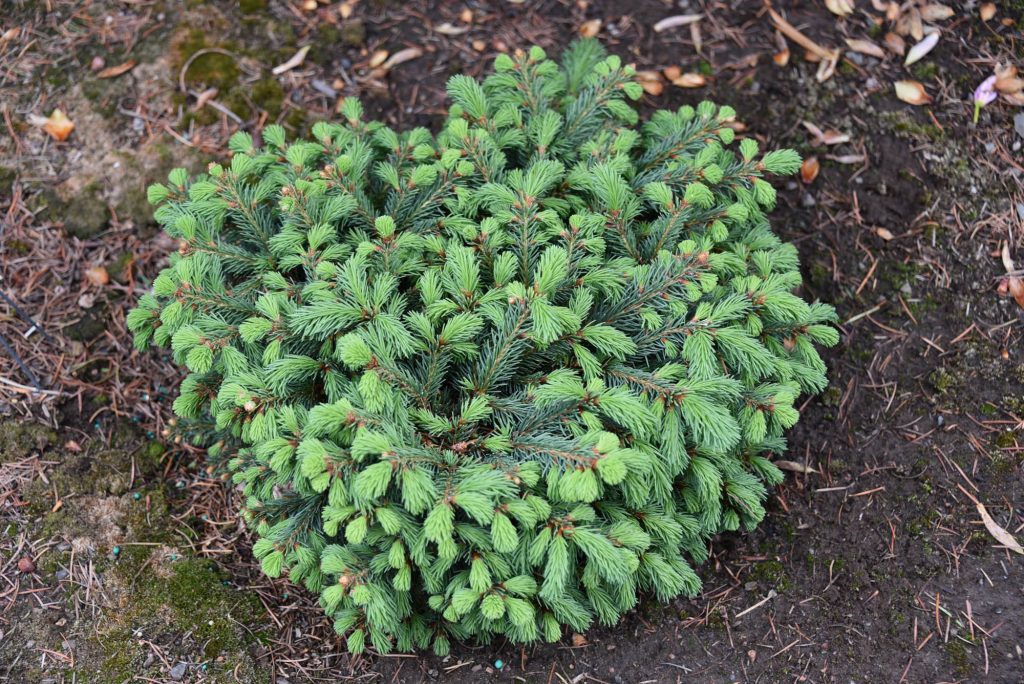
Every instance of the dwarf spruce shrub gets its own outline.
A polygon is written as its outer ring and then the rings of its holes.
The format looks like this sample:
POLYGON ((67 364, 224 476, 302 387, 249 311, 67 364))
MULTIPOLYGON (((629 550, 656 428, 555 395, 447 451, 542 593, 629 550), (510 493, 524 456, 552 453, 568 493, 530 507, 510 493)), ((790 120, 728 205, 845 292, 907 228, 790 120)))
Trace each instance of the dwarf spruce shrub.
POLYGON ((451 78, 449 118, 437 136, 420 127, 403 133, 363 119, 356 100, 344 100, 341 123, 317 123, 310 139, 288 142, 280 126, 265 127, 260 147, 243 131, 231 138, 232 161, 192 180, 180 169, 148 192, 158 220, 181 245, 128 320, 138 346, 170 345, 175 360, 189 368, 173 408, 212 454, 224 457, 247 496, 241 513, 260 536, 252 551, 272 578, 284 573, 316 593, 351 651, 428 648, 445 654, 452 639, 532 641, 615 621, 646 591, 664 599, 700 590, 692 564, 704 561, 710 535, 754 526, 763 518, 766 489, 782 478, 768 456, 785 450, 783 432, 798 420, 797 395, 825 387, 825 368, 813 345, 836 343, 833 309, 793 294, 800 281, 796 249, 773 235, 765 215, 777 198, 765 175, 795 173, 800 158, 788 149, 761 154, 753 138, 734 144, 733 109, 710 104, 657 112, 641 127, 628 101, 642 95, 631 70, 591 41, 570 47, 560 67, 539 49, 499 57, 488 79, 451 78))

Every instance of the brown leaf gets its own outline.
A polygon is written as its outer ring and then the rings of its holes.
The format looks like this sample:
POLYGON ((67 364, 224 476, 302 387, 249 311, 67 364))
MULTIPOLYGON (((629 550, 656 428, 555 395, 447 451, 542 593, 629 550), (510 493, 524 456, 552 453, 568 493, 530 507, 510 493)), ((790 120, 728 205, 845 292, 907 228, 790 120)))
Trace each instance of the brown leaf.
POLYGON ((389 55, 387 50, 382 49, 380 50, 376 50, 371 56, 367 65, 372 69, 378 67, 386 61, 389 55))
POLYGON ((941 21, 948 19, 954 15, 954 10, 946 5, 936 3, 932 3, 921 7, 921 16, 923 20, 932 22, 941 21))
POLYGON ((854 52, 871 56, 882 60, 886 55, 885 51, 879 46, 870 40, 862 39, 846 39, 847 46, 854 52))
POLYGON ((995 3, 988 2, 981 5, 979 9, 980 18, 985 22, 991 20, 995 16, 997 9, 995 3))
POLYGON ((137 60, 132 59, 119 65, 108 67, 98 72, 97 77, 103 79, 119 76, 133 69, 138 64, 137 60))
POLYGON ((601 19, 593 19, 585 22, 581 25, 578 32, 583 38, 591 38, 596 36, 600 32, 602 25, 601 19))
POLYGON ((643 70, 636 73, 637 78, 646 93, 653 96, 661 95, 664 89, 664 83, 659 72, 647 70, 643 70))
POLYGON ((800 172, 801 178, 804 183, 809 185, 816 179, 820 171, 820 162, 816 156, 812 156, 805 159, 801 165, 800 172))
POLYGON ((662 72, 666 79, 672 81, 678 78, 682 75, 682 69, 678 66, 670 66, 665 68, 662 72))
POLYGON ((994 88, 1001 93, 1010 94, 1017 93, 1024 90, 1024 79, 1016 78, 999 78, 994 84, 994 88))
POLYGON ((774 465, 781 470, 806 474, 818 473, 817 470, 809 466, 797 462, 785 460, 772 461, 774 465))
POLYGON ((933 99, 926 92, 924 87, 920 82, 911 80, 902 80, 894 82, 894 86, 897 97, 903 101, 913 105, 918 106, 930 103, 933 99))
POLYGON ((386 72, 403 63, 409 61, 419 58, 423 53, 422 49, 415 47, 410 47, 402 50, 390 56, 384 63, 380 65, 380 69, 386 72))
POLYGON ((653 27, 654 32, 659 33, 669 29, 698 22, 703 16, 703 14, 685 14, 683 15, 676 15, 665 18, 656 23, 653 27))
POLYGON ((271 72, 275 75, 279 75, 291 70, 301 65, 304 61, 306 56, 309 51, 311 46, 308 45, 301 48, 287 61, 273 68, 271 72))
POLYGON ((851 0, 825 0, 825 4, 828 10, 834 14, 841 17, 846 17, 853 13, 855 9, 851 0))
POLYGON ((673 85, 684 88, 698 88, 703 87, 706 83, 705 77, 701 74, 693 72, 688 72, 683 74, 678 78, 672 80, 673 85))
POLYGON ((587 646, 588 642, 585 636, 581 634, 577 633, 573 633, 571 638, 571 642, 574 647, 580 647, 587 646))
POLYGON ((811 142, 811 145, 816 147, 824 145, 829 146, 846 143, 850 141, 850 135, 831 129, 823 131, 814 123, 807 121, 803 121, 802 124, 814 137, 811 142))
POLYGON ((55 109, 50 116, 45 118, 37 115, 29 115, 29 122, 33 125, 41 128, 54 139, 60 142, 66 141, 76 125, 59 109, 55 109))
POLYGON ((1018 276, 1010 276, 1007 280, 1007 288, 1009 293, 1020 307, 1024 309, 1024 284, 1018 276))
POLYGON ((101 286, 106 285, 109 281, 109 275, 104 266, 96 266, 84 270, 85 279, 93 286, 101 286))
POLYGON ((997 524, 992 518, 983 504, 979 502, 976 502, 977 509, 988 532, 1002 545, 1019 554, 1024 555, 1024 549, 1009 532, 997 524))
POLYGON ((889 31, 883 39, 887 49, 899 56, 904 56, 906 49, 906 44, 902 37, 895 33, 889 31))

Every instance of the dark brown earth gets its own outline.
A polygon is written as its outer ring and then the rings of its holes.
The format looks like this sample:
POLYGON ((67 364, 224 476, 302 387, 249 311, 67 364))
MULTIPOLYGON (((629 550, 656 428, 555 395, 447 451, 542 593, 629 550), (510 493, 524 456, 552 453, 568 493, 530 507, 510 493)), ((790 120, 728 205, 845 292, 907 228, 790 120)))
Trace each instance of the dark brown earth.
MULTIPOLYGON (((972 125, 970 94, 999 61, 1021 60, 1022 4, 1007 1, 984 23, 974 2, 953 3, 938 47, 916 66, 847 53, 832 77, 821 84, 795 44, 787 67, 774 65, 775 34, 760 2, 561 1, 353 2, 348 20, 337 1, 307 12, 300 2, 7 2, 0 23, 18 35, 0 41, 0 288, 53 337, 32 336, 9 302, 0 302, 0 332, 48 394, 30 391, 31 379, 9 354, 1 355, 0 401, 0 682, 284 681, 773 682, 1024 682, 1024 580, 1021 557, 1000 546, 981 523, 977 501, 1003 529, 1024 540, 1024 357, 1020 306, 999 292, 1006 268, 999 252, 1024 259, 1024 157, 1010 104, 991 104, 972 125), (556 54, 589 19, 602 19, 600 39, 641 70, 676 66, 708 76, 705 88, 670 87, 644 100, 644 112, 710 98, 735 107, 748 135, 821 159, 821 174, 812 182, 783 185, 773 225, 798 245, 805 269, 804 296, 835 303, 842 321, 842 345, 828 353, 831 387, 808 402, 790 440, 790 460, 814 471, 789 473, 756 533, 715 538, 701 596, 664 605, 651 598, 620 624, 538 647, 463 645, 449 657, 350 657, 303 590, 261 578, 233 516, 232 493, 204 468, 199 450, 161 440, 176 374, 160 354, 131 352, 122 317, 173 246, 157 235, 140 192, 170 167, 223 156, 237 116, 251 132, 274 120, 299 133, 332 111, 337 96, 359 95, 372 113, 402 127, 440 123, 445 79, 455 73, 484 74, 497 51, 537 43, 556 54), (59 145, 25 121, 61 106, 78 128, 59 145), (422 55, 372 79, 367 64, 375 50, 423 49, 422 55), (655 34, 651 27, 666 15, 702 12, 700 55, 686 26, 655 34), (915 108, 896 100, 891 83, 907 77, 923 82, 935 102, 915 108), (816 148, 802 121, 849 134, 850 142, 816 148), (138 60, 127 74, 102 80, 89 67, 96 56, 108 66, 138 60), (306 44, 313 45, 303 66, 277 77, 269 72, 306 44), (111 282, 91 286, 85 269, 104 265, 111 282), (217 86, 216 101, 230 116, 182 90, 197 93, 217 86), (18 572, 20 559, 30 558, 35 571, 18 572), (464 34, 438 32, 446 21, 464 34)), ((820 3, 775 2, 792 24, 824 46, 842 46, 844 37, 880 39, 889 28, 869 0, 857 0, 857 14, 841 21, 820 3)))

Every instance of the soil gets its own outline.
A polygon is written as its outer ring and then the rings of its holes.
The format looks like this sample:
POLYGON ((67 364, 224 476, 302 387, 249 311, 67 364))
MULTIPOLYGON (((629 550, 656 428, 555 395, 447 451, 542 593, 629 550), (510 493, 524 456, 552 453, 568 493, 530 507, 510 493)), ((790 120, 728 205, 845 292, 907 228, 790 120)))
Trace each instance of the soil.
MULTIPOLYGON (((787 67, 773 64, 776 37, 761 2, 500 0, 321 3, 309 12, 298 2, 7 2, 1 28, 22 27, 16 39, 0 40, 0 95, 6 132, 0 143, 0 287, 53 338, 33 335, 7 302, 0 302, 0 331, 48 393, 31 392, 30 379, 9 355, 0 355, 0 375, 24 389, 0 388, 0 682, 301 682, 312 681, 741 682, 1024 682, 1024 577, 1021 557, 1000 546, 981 523, 979 501, 999 526, 1024 540, 1024 358, 1021 306, 1002 293, 1007 268, 1001 254, 1024 259, 1024 168, 1013 106, 994 102, 973 125, 970 94, 1000 60, 1020 59, 1023 6, 1008 1, 985 23, 972 3, 957 3, 935 51, 913 67, 848 52, 832 77, 821 83, 795 44, 787 67), (812 183, 783 182, 772 224, 799 247, 805 271, 804 297, 834 303, 843 322, 841 345, 827 354, 832 383, 820 397, 808 398, 789 440, 792 471, 771 498, 768 519, 753 533, 715 538, 701 596, 662 604, 651 598, 619 624, 534 647, 460 645, 447 657, 350 657, 304 590, 262 577, 249 554, 249 537, 233 518, 234 495, 193 446, 163 437, 176 374, 165 355, 131 352, 122 317, 174 246, 155 232, 142 188, 172 168, 223 156, 237 116, 251 132, 274 120, 298 134, 332 112, 338 95, 359 95, 370 113, 397 126, 438 126, 444 111, 444 81, 454 73, 484 74, 497 51, 537 43, 556 55, 589 19, 601 19, 600 40, 642 70, 676 66, 708 77, 700 90, 674 87, 643 100, 644 114, 710 98, 737 109, 746 134, 820 158, 822 171, 812 183), (59 106, 77 123, 70 140, 58 145, 25 121, 59 106), (374 51, 420 47, 423 55, 375 76, 367 65, 374 51), (920 79, 935 101, 914 108, 893 97, 892 81, 920 79), (700 53, 687 26, 654 33, 660 18, 702 11, 700 53), (109 66, 135 59, 139 64, 122 76, 101 80, 91 66, 97 56, 109 66), (848 143, 817 145, 804 122, 850 134, 848 143), (303 65, 276 77, 269 71, 307 44, 312 46, 303 65), (85 273, 99 264, 111 280, 98 288, 85 273), (194 105, 209 86, 219 107, 194 105), (437 31, 446 22, 469 32, 437 31)), ((870 2, 842 21, 818 3, 774 2, 792 24, 824 45, 843 45, 845 37, 882 39, 870 2)))

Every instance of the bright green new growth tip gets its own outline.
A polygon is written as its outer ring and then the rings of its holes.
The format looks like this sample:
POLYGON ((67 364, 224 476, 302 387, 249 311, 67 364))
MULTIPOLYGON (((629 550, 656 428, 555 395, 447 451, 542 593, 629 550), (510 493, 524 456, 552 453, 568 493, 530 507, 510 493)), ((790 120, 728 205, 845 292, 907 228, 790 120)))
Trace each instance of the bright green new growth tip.
POLYGON ((138 347, 170 344, 175 360, 189 368, 174 406, 197 441, 228 462, 247 497, 242 514, 260 537, 253 550, 268 576, 288 575, 315 592, 351 650, 404 651, 429 646, 442 655, 454 639, 534 641, 617 621, 643 590, 665 600, 701 587, 690 563, 704 561, 709 535, 759 523, 767 489, 782 477, 765 455, 785 451, 783 432, 798 420, 797 395, 824 389, 826 371, 814 345, 836 343, 833 308, 794 296, 799 279, 797 251, 773 235, 764 214, 776 201, 765 174, 794 174, 801 160, 789 149, 759 155, 757 142, 744 138, 733 152, 732 109, 708 104, 655 113, 641 128, 628 101, 642 95, 632 71, 591 41, 570 47, 560 68, 539 49, 500 58, 484 83, 456 75, 447 87, 454 103, 440 135, 421 128, 402 133, 362 120, 358 102, 345 100, 342 124, 318 123, 311 141, 286 142, 281 127, 267 126, 260 149, 244 131, 233 135, 231 163, 190 181, 183 169, 149 191, 159 221, 182 246, 128 319, 138 347))

